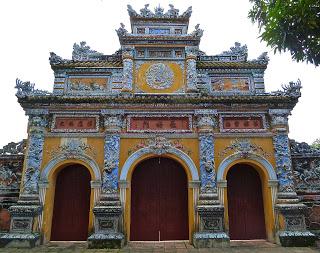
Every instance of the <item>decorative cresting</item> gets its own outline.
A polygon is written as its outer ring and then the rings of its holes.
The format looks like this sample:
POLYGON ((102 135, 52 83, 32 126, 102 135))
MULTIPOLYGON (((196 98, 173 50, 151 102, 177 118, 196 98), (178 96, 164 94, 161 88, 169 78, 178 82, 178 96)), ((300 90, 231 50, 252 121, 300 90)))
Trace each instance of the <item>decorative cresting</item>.
POLYGON ((169 5, 170 9, 166 12, 164 12, 164 9, 159 6, 155 8, 155 12, 153 12, 148 8, 150 4, 145 4, 145 8, 140 9, 140 14, 139 14, 133 9, 131 5, 127 5, 128 11, 129 14, 131 18, 157 18, 161 19, 174 18, 183 19, 191 17, 192 9, 190 6, 183 14, 179 15, 179 9, 174 8, 174 5, 170 4, 169 5))
MULTIPOLYGON (((280 242, 283 246, 292 246, 294 245, 299 246, 310 245, 314 243, 316 237, 311 232, 307 231, 305 221, 305 212, 307 207, 304 204, 300 203, 295 191, 292 166, 289 143, 288 134, 287 129, 288 131, 288 116, 290 113, 290 109, 270 109, 269 113, 271 117, 273 130, 274 131, 273 142, 276 161, 276 172, 278 177, 279 183, 278 199, 275 208, 278 220, 282 217, 284 220, 284 227, 277 224, 277 235, 280 242)), ((301 85, 299 89, 300 91, 301 85)))
POLYGON ((199 230, 193 236, 193 243, 196 248, 219 247, 228 245, 230 240, 228 236, 224 231, 224 207, 220 202, 218 198, 215 169, 214 158, 214 142, 213 131, 217 126, 216 117, 218 111, 205 109, 194 111, 197 118, 197 123, 199 135, 200 165, 200 173, 201 183, 200 194, 197 206, 197 210, 200 219, 199 230))
POLYGON ((165 64, 163 63, 156 63, 151 65, 148 69, 146 73, 146 81, 148 85, 152 88, 157 89, 166 89, 171 87, 173 83, 174 75, 173 71, 165 64))
POLYGON ((104 150, 104 164, 102 180, 102 193, 100 197, 100 200, 94 208, 93 211, 95 218, 94 227, 95 225, 95 233, 88 238, 89 248, 121 248, 124 244, 124 236, 122 232, 120 232, 120 222, 123 211, 120 200, 118 190, 118 176, 119 166, 120 144, 120 134, 123 124, 123 111, 119 110, 102 110, 102 114, 104 115, 105 139, 104 150))
MULTIPOLYGON (((197 74, 196 63, 198 52, 199 51, 198 47, 193 47, 189 46, 187 47, 186 48, 186 67, 187 87, 187 91, 190 92, 196 92, 197 90, 197 86, 196 88, 197 82, 197 74)), ((199 25, 195 28, 200 30, 198 27, 199 25)))
POLYGON ((123 70, 123 86, 122 91, 124 92, 128 92, 132 91, 133 85, 133 65, 134 47, 132 46, 122 46, 122 50, 123 70))
POLYGON ((35 110, 29 112, 29 143, 26 151, 25 166, 25 172, 22 181, 22 187, 19 199, 16 205, 10 207, 9 211, 11 215, 10 233, 5 234, 0 237, 0 246, 6 246, 26 244, 32 247, 39 244, 40 235, 38 229, 34 227, 35 218, 41 213, 42 209, 39 199, 39 189, 38 184, 40 177, 40 168, 42 161, 44 139, 44 135, 47 125, 47 116, 48 112, 45 110, 35 110))

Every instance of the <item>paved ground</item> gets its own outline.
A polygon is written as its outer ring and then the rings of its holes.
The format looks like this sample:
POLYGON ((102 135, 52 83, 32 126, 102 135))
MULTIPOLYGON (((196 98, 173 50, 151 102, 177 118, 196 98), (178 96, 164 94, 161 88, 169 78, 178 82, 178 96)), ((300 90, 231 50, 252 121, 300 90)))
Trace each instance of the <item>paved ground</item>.
POLYGON ((36 252, 43 253, 52 252, 63 253, 80 252, 78 253, 87 252, 97 253, 100 252, 112 252, 135 253, 158 253, 162 252, 181 253, 194 253, 199 252, 203 253, 207 252, 224 253, 316 253, 320 253, 320 247, 306 248, 297 248, 299 247, 286 248, 263 241, 237 242, 231 242, 231 247, 227 248, 201 249, 196 249, 187 242, 180 241, 178 242, 167 242, 145 243, 141 243, 137 242, 128 244, 127 246, 120 250, 92 249, 86 249, 87 245, 84 243, 51 243, 46 246, 42 246, 32 249, 0 249, 1 253, 13 253, 36 252))

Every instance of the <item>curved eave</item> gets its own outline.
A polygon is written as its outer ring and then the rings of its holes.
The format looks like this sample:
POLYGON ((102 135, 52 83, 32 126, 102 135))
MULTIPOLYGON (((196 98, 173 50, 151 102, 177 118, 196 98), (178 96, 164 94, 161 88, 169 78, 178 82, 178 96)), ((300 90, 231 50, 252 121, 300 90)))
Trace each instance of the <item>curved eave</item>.
POLYGON ((176 104, 228 104, 263 104, 282 105, 286 105, 287 108, 293 108, 298 101, 298 97, 289 96, 263 95, 233 96, 210 96, 192 95, 188 94, 184 95, 152 95, 148 94, 144 95, 128 95, 90 96, 39 96, 30 96, 17 98, 22 107, 26 107, 38 105, 63 104, 67 103, 70 104, 113 104, 111 105, 120 104, 151 104, 155 103, 176 104))
POLYGON ((51 68, 53 69, 64 68, 75 68, 79 67, 81 68, 86 67, 90 68, 95 67, 114 68, 119 68, 123 67, 123 65, 122 61, 115 61, 111 62, 107 61, 68 61, 70 62, 66 62, 55 64, 51 64, 51 68))
POLYGON ((265 69, 267 68, 267 64, 256 63, 252 62, 222 62, 224 61, 218 62, 202 61, 198 61, 197 64, 197 68, 200 69, 205 69, 232 68, 250 68, 261 69, 265 69))

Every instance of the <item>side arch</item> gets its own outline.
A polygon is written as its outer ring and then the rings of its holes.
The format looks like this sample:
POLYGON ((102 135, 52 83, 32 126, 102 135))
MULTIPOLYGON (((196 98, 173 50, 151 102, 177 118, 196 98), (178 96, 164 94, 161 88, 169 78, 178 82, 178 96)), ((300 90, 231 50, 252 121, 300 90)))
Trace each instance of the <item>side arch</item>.
POLYGON ((72 164, 80 164, 84 166, 90 173, 91 177, 91 193, 89 221, 89 232, 93 225, 93 215, 92 211, 94 204, 99 197, 100 192, 101 180, 101 174, 100 169, 98 165, 91 157, 84 154, 74 154, 71 156, 61 155, 53 158, 46 164, 42 170, 40 175, 39 188, 39 195, 40 201, 44 206, 44 211, 40 216, 39 223, 39 227, 43 232, 45 242, 49 241, 51 236, 51 228, 52 224, 53 210, 55 191, 56 178, 58 173, 62 169, 67 165, 72 164), (46 226, 42 226, 42 224, 46 224, 46 226))
POLYGON ((262 182, 263 205, 265 218, 266 234, 266 239, 271 242, 274 242, 275 238, 274 236, 275 222, 275 216, 274 209, 277 198, 277 188, 278 182, 276 173, 271 163, 263 157, 257 154, 251 153, 247 154, 244 158, 242 153, 238 152, 231 155, 227 157, 222 161, 218 167, 217 172, 217 179, 218 187, 219 199, 225 208, 225 218, 226 226, 229 230, 229 225, 228 202, 227 193, 228 183, 226 177, 229 170, 233 165, 237 164, 242 163, 250 165, 260 174, 260 178, 262 182))
POLYGON ((72 161, 77 160, 82 162, 88 169, 92 171, 93 175, 92 180, 96 181, 101 180, 101 173, 98 164, 90 157, 86 155, 81 154, 77 154, 69 158, 64 156, 58 156, 49 161, 49 162, 43 170, 42 169, 41 176, 41 180, 48 180, 50 175, 53 170, 59 167, 59 164, 65 161, 72 160, 72 161))
MULTIPOLYGON (((152 150, 149 148, 142 148, 130 155, 124 164, 122 168, 120 176, 120 180, 123 181, 127 180, 128 175, 131 168, 133 168, 134 163, 144 156, 150 154, 155 154, 154 150, 152 150)), ((192 178, 192 181, 199 181, 199 174, 196 166, 193 161, 187 154, 180 150, 176 148, 171 147, 163 154, 170 154, 174 155, 179 158, 186 164, 192 178)))
MULTIPOLYGON (((268 177, 269 180, 277 180, 277 176, 272 165, 264 158, 263 157, 256 154, 251 153, 246 156, 246 158, 249 162, 251 160, 256 162, 260 164, 262 168, 266 170, 268 177)), ((225 180, 224 175, 225 177, 225 172, 229 169, 233 162, 234 162, 243 158, 241 153, 236 153, 229 156, 223 160, 220 164, 218 168, 217 175, 217 181, 220 181, 225 180)))

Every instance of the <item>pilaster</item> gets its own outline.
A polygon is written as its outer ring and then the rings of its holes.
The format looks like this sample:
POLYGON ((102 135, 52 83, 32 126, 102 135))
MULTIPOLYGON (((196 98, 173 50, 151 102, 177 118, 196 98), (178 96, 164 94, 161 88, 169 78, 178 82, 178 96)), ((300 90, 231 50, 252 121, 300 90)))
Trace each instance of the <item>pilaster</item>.
POLYGON ((199 199, 197 205, 197 210, 200 222, 199 223, 198 230, 193 236, 193 243, 196 248, 224 247, 229 245, 229 238, 224 229, 224 207, 219 201, 216 178, 214 158, 214 139, 213 132, 217 125, 216 117, 217 113, 215 110, 199 110, 195 112, 197 119, 197 124, 199 136, 200 164, 200 178, 201 182, 199 199))
POLYGON ((134 50, 133 46, 123 46, 122 49, 123 70, 123 85, 122 92, 132 92, 133 86, 133 64, 134 50))
POLYGON ((197 85, 197 75, 196 64, 198 48, 193 46, 187 46, 186 49, 186 72, 187 81, 186 79, 187 85, 187 92, 196 92, 197 90, 196 83, 197 85))
POLYGON ((102 178, 102 184, 100 198, 93 210, 95 218, 94 223, 95 233, 88 238, 89 248, 121 248, 124 244, 124 236, 120 229, 120 225, 123 209, 120 200, 118 189, 119 160, 120 152, 120 134, 122 126, 123 111, 110 111, 106 110, 102 112, 104 115, 105 139, 104 150, 104 166, 102 178))
POLYGON ((26 151, 24 166, 24 172, 19 199, 16 205, 10 207, 9 210, 11 217, 10 231, 0 237, 0 247, 33 247, 40 244, 40 233, 42 206, 40 195, 41 195, 42 191, 39 192, 40 170, 42 160, 44 137, 47 125, 47 111, 34 109, 27 111, 27 115, 29 115, 28 134, 29 133, 27 150, 26 151))
POLYGON ((278 181, 278 187, 277 200, 275 206, 275 211, 277 223, 277 239, 280 244, 284 246, 306 246, 311 245, 315 242, 315 237, 311 232, 307 231, 305 221, 305 212, 307 207, 304 204, 300 203, 294 186, 292 164, 288 135, 288 116, 290 113, 290 109, 270 109, 269 113, 271 117, 271 122, 273 133, 274 133, 273 140, 276 164, 276 170, 278 181))

